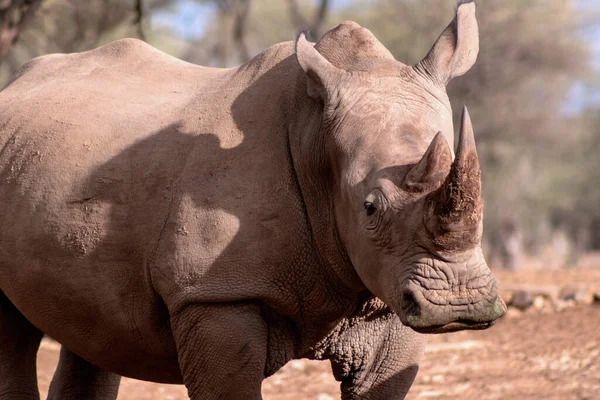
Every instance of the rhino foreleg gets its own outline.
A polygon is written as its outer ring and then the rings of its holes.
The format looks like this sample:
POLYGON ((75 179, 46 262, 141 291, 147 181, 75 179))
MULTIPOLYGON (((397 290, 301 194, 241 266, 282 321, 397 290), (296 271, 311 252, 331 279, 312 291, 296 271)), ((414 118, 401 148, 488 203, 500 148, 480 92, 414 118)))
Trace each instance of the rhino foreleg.
POLYGON ((189 305, 170 319, 177 347, 180 367, 191 400, 235 399, 254 400, 261 399, 261 384, 263 380, 266 360, 268 331, 258 306, 254 304, 212 304, 208 305, 189 305))
POLYGON ((43 333, 29 322, 16 308, 0 290, 0 400, 28 400, 39 399, 36 366, 36 357, 43 333))
POLYGON ((117 398, 120 381, 120 376, 104 370, 90 363, 63 347, 62 346, 60 356, 59 363, 51 383, 48 396, 48 400, 76 400, 80 399, 93 400, 113 400, 117 398))

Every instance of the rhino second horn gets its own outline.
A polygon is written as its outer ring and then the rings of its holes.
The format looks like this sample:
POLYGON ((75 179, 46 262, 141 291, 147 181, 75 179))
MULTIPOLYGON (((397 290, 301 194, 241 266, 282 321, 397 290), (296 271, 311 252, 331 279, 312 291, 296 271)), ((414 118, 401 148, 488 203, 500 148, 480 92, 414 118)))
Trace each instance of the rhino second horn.
POLYGON ((414 192, 425 192, 434 190, 440 187, 448 175, 452 164, 452 156, 450 147, 442 132, 438 132, 430 144, 428 148, 418 163, 414 165, 408 173, 404 181, 404 188, 409 191, 414 192))
POLYGON ((481 172, 476 149, 473 129, 468 111, 465 105, 462 114, 460 133, 456 155, 449 174, 444 184, 438 204, 438 219, 446 231, 464 231, 477 228, 482 218, 482 210, 483 206, 481 188, 481 172))

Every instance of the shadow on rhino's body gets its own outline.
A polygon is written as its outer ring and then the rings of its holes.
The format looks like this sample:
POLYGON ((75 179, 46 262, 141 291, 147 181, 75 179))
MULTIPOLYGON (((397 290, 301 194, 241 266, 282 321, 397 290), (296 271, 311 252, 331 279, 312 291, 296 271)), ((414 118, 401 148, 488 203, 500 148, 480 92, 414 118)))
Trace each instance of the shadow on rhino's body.
MULTIPOLYGON (((105 274, 108 269, 119 283, 110 289, 97 286, 94 293, 87 292, 78 307, 89 311, 89 303, 102 302, 102 297, 111 297, 104 291, 117 290, 131 339, 149 355, 169 359, 162 377, 153 375, 151 379, 180 383, 175 345, 169 329, 169 297, 180 298, 175 292, 189 289, 200 290, 192 296, 200 302, 249 302, 258 304, 282 340, 274 347, 286 349, 288 357, 273 364, 273 370, 285 363, 291 352, 309 352, 309 346, 325 335, 310 331, 310 337, 302 337, 308 321, 328 322, 340 318, 356 306, 354 301, 341 297, 323 299, 323 293, 336 294, 326 271, 321 270, 313 246, 302 198, 289 153, 287 125, 285 103, 273 101, 274 97, 293 94, 295 77, 291 79, 289 72, 296 60, 288 57, 241 92, 233 102, 230 112, 241 135, 235 146, 224 149, 218 135, 193 129, 189 121, 179 121, 135 143, 92 171, 83 188, 68 206, 93 215, 95 207, 108 207, 104 237, 93 250, 75 262, 84 264, 96 274, 105 274), (217 241, 222 242, 217 255, 210 247, 217 241)), ((112 314, 98 308, 78 321, 78 325, 90 324, 100 330, 109 328, 112 314)), ((74 337, 63 337, 59 329, 53 336, 85 357, 88 349, 74 337)), ((193 101, 184 108, 191 116, 197 104, 193 101)), ((93 361, 113 363, 110 354, 104 354, 108 358, 93 361)), ((214 116, 198 114, 198 119, 204 120, 214 116)), ((127 375, 137 375, 124 365, 127 375)), ((141 361, 140 371, 148 367, 141 361)))

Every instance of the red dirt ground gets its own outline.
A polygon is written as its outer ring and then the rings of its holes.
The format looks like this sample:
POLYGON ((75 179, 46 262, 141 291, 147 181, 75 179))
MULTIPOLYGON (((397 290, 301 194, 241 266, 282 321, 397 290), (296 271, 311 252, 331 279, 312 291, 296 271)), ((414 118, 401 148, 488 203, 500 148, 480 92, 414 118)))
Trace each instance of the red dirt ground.
MULTIPOLYGON (((566 308, 559 312, 546 312, 532 309, 522 313, 512 308, 506 317, 491 329, 432 336, 415 382, 407 399, 471 399, 480 400, 513 399, 600 400, 600 304, 566 308)), ((338 384, 333 379, 327 362, 302 361, 294 361, 263 383, 263 395, 266 400, 326 400, 339 398, 338 384)), ((600 287, 600 269, 573 269, 569 270, 527 270, 515 273, 499 272, 504 287, 527 286, 543 287, 552 290, 563 286, 600 287)), ((185 388, 181 386, 163 385, 123 379, 119 396, 119 400, 187 399, 185 388)), ((44 398, 58 357, 59 347, 56 343, 44 340, 38 358, 40 390, 44 398)))

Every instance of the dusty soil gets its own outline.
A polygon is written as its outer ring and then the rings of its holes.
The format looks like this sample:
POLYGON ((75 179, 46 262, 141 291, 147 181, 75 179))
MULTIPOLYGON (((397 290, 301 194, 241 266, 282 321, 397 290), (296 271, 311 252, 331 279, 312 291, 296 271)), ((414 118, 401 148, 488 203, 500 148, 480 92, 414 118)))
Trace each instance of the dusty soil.
MULTIPOLYGON (((510 308, 508 316, 488 331, 467 332, 431 336, 419 373, 407 399, 472 399, 481 400, 504 399, 579 399, 600 399, 600 305, 593 305, 569 307, 559 312, 532 309, 525 312, 510 308)), ((264 398, 270 400, 339 399, 338 385, 333 379, 327 362, 293 361, 263 384, 264 398)), ((527 270, 515 273, 498 273, 505 287, 541 287, 556 291, 565 285, 581 287, 600 287, 600 269, 577 269, 573 270, 527 270)), ((185 388, 181 386, 162 385, 123 379, 118 399, 187 399, 185 388)), ((44 341, 38 357, 40 390, 45 395, 58 356, 59 346, 51 341, 44 341)))

